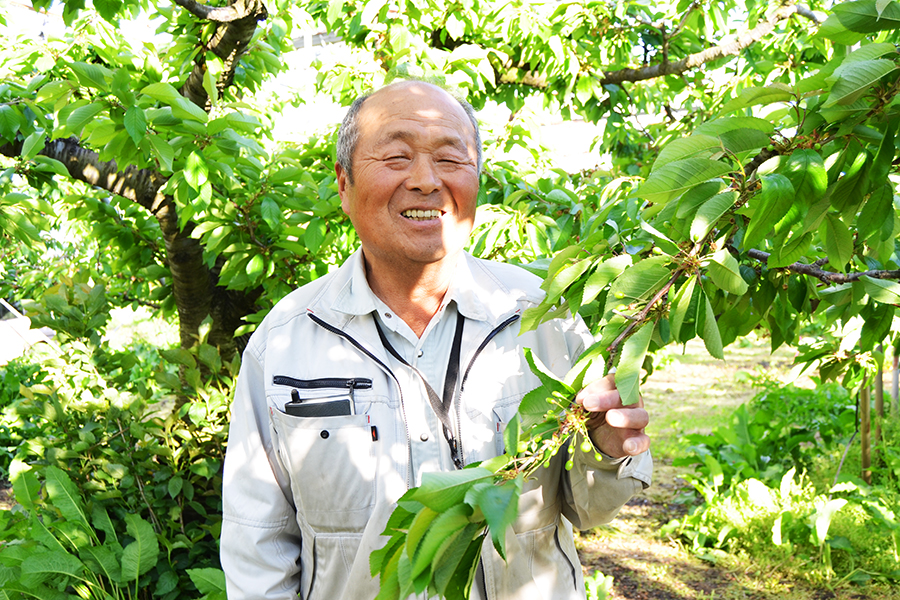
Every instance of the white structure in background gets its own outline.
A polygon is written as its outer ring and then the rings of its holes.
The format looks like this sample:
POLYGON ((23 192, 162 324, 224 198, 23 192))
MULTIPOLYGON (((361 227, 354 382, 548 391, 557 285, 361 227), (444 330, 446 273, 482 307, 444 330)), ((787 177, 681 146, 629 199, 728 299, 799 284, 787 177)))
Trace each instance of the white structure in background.
POLYGON ((21 355, 32 346, 39 343, 47 343, 56 349, 56 345, 45 331, 31 329, 31 320, 19 312, 1 297, 0 304, 7 312, 6 316, 0 317, 0 365, 4 365, 21 355))

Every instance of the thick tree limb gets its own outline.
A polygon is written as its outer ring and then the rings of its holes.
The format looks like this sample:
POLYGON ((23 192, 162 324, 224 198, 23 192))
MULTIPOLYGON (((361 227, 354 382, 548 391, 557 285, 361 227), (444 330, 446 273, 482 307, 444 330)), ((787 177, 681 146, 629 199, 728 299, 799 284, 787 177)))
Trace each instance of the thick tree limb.
MULTIPOLYGON (((795 4, 795 0, 790 0, 783 5, 767 20, 741 35, 733 42, 712 47, 697 53, 692 54, 676 62, 668 62, 668 47, 664 48, 663 62, 639 68, 629 68, 612 71, 603 71, 584 76, 595 76, 599 84, 616 84, 643 81, 669 75, 678 75, 723 57, 737 54, 746 48, 756 43, 771 33, 778 23, 796 14, 811 20, 818 24, 820 21, 817 15, 806 6, 795 4)), ((514 68, 500 75, 500 83, 513 83, 542 89, 548 86, 547 78, 534 71, 529 71, 523 76, 518 74, 514 68)), ((683 25, 683 19, 668 38, 674 37, 683 25)), ((660 25, 648 24, 658 30, 660 25)), ((695 3, 687 11, 694 9, 695 3)))
MULTIPOLYGON (((190 237, 195 225, 189 221, 182 230, 178 223, 176 206, 173 197, 159 192, 167 179, 154 171, 130 166, 120 170, 115 161, 100 161, 97 153, 80 145, 76 137, 47 141, 39 154, 57 160, 63 164, 73 179, 135 202, 149 211, 157 218, 165 241, 166 263, 172 275, 173 292, 179 316, 180 340, 182 347, 192 347, 196 342, 197 332, 206 315, 214 315, 208 342, 220 348, 220 353, 227 358, 238 349, 233 335, 243 316, 250 313, 259 291, 242 292, 218 288, 218 268, 210 272, 203 259, 203 249, 200 241, 190 237)), ((11 157, 18 157, 22 149, 22 143, 0 145, 0 154, 11 157)))
POLYGON ((194 0, 174 0, 174 3, 184 8, 193 15, 201 19, 224 23, 236 21, 250 16, 247 11, 247 5, 243 3, 237 3, 224 7, 212 7, 199 3, 194 0))
MULTIPOLYGON (((199 4, 194 0, 176 0, 176 3, 185 8, 197 17, 220 23, 204 49, 211 52, 224 62, 224 69, 216 83, 217 92, 221 94, 233 81, 235 70, 240 59, 246 51, 259 22, 267 18, 268 12, 262 0, 235 0, 227 7, 212 8, 199 4)), ((205 52, 201 51, 197 55, 193 68, 181 91, 183 95, 196 105, 209 111, 211 107, 209 96, 203 85, 203 79, 207 69, 205 52)))
POLYGON ((796 4, 788 3, 779 8, 767 21, 761 23, 751 30, 744 33, 731 43, 712 47, 697 53, 688 56, 676 62, 665 62, 637 69, 625 69, 603 73, 598 79, 601 84, 619 84, 625 82, 633 82, 642 81, 668 75, 677 75, 722 57, 736 54, 770 34, 779 22, 787 19, 801 11, 796 4))
MULTIPOLYGON (((814 277, 827 284, 839 284, 853 282, 865 276, 877 279, 900 280, 900 270, 873 270, 845 274, 825 271, 820 268, 828 261, 824 260, 812 264, 808 264, 796 262, 783 268, 792 272, 814 277)), ((766 262, 771 254, 755 249, 750 249, 747 255, 761 262, 766 262)))

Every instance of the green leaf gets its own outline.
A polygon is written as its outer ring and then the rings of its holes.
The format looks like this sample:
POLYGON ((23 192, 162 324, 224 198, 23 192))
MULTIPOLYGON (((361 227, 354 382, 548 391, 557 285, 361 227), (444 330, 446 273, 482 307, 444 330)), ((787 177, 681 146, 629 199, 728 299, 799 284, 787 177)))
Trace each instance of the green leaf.
POLYGON ((789 179, 793 187, 796 201, 804 203, 808 206, 823 198, 827 190, 828 178, 822 157, 815 151, 810 149, 803 149, 794 151, 778 171, 789 179))
POLYGON ((182 96, 171 84, 161 82, 148 85, 141 90, 141 93, 147 95, 163 104, 170 105, 177 103, 182 96))
POLYGON ((590 257, 579 261, 562 269, 557 273, 548 277, 549 286, 547 292, 547 296, 543 301, 553 306, 566 290, 570 286, 593 265, 593 261, 590 257))
POLYGON ((629 405, 637 403, 640 399, 639 386, 641 370, 654 328, 650 323, 643 325, 626 340, 622 348, 615 375, 615 382, 623 405, 629 405))
POLYGON ((865 38, 864 34, 851 31, 841 23, 841 20, 837 14, 831 14, 818 28, 817 35, 825 38, 839 44, 847 46, 853 46, 865 38))
POLYGON ((100 65, 92 63, 74 62, 69 64, 82 86, 98 89, 105 91, 109 91, 109 83, 113 78, 113 73, 108 69, 100 65))
POLYGON ((863 318, 863 324, 859 340, 859 350, 862 352, 870 352, 874 349, 876 345, 882 343, 890 333, 893 317, 896 311, 896 307, 876 302, 870 302, 864 306, 859 315, 863 318))
POLYGON ((769 134, 755 129, 739 129, 725 132, 719 135, 724 147, 733 154, 738 154, 753 150, 757 150, 766 146, 771 142, 769 134))
POLYGON ((85 125, 92 119, 101 112, 104 108, 101 104, 93 103, 78 108, 72 111, 69 115, 66 121, 66 127, 72 135, 80 136, 85 125))
POLYGON ((0 106, 0 137, 10 142, 14 141, 17 132, 21 125, 21 117, 17 111, 10 106, 4 104, 0 106))
POLYGON ((521 490, 521 479, 517 478, 497 485, 492 482, 477 485, 466 495, 466 503, 481 510, 487 524, 495 548, 501 557, 506 561, 506 547, 505 542, 507 530, 512 527, 517 518, 518 510, 518 503, 521 490))
POLYGON ((866 293, 873 299, 880 302, 897 306, 900 305, 900 284, 890 281, 873 278, 869 276, 864 275, 859 279, 863 282, 866 293))
POLYGON ((432 565, 441 548, 450 537, 469 526, 469 515, 471 510, 466 504, 457 504, 439 515, 433 522, 419 545, 418 551, 413 558, 412 571, 412 576, 416 577, 432 565))
POLYGON ((406 552, 409 557, 415 558, 419 543, 422 541, 433 521, 438 517, 439 513, 431 509, 427 506, 424 506, 415 517, 407 532, 406 552))
POLYGON ((177 118, 204 123, 208 122, 208 114, 201 108, 194 104, 186 98, 180 96, 172 105, 172 115, 177 118))
POLYGON ((579 77, 576 84, 576 91, 575 93, 576 97, 580 103, 585 104, 593 98, 593 83, 589 74, 586 74, 579 77))
POLYGON ((86 564, 85 565, 91 572, 103 575, 114 582, 118 582, 121 578, 121 567, 116 557, 116 546, 109 544, 105 544, 102 546, 95 546, 87 547, 81 550, 82 558, 86 564))
POLYGON ((250 260, 246 268, 247 275, 251 282, 256 281, 262 274, 265 267, 265 261, 262 255, 256 254, 250 260))
POLYGON ((518 450, 518 443, 520 427, 520 418, 518 414, 515 414, 505 425, 503 433, 504 447, 507 453, 514 456, 518 450))
POLYGON ((680 219, 687 218, 696 213, 698 207, 720 192, 725 189, 726 185, 725 181, 721 179, 716 179, 696 186, 684 194, 678 201, 676 217, 680 219))
POLYGON ((774 133, 775 127, 770 121, 755 117, 726 117, 713 120, 702 124, 694 131, 693 135, 705 135, 718 137, 725 133, 737 130, 744 129, 754 130, 769 134, 774 133))
POLYGON ((755 105, 765 105, 777 102, 788 102, 792 97, 789 87, 783 84, 776 83, 765 87, 752 87, 744 89, 737 98, 735 98, 726 103, 721 112, 725 113, 755 105))
POLYGON ((894 161, 897 151, 895 143, 895 136, 900 119, 895 118, 889 120, 880 143, 879 148, 869 172, 869 181, 876 187, 881 186, 883 181, 886 183, 894 161))
POLYGON ((583 292, 582 306, 592 302, 608 284, 623 273, 633 262, 631 255, 623 254, 605 260, 599 264, 597 266, 586 282, 583 292))
POLYGON ((129 135, 136 145, 143 139, 146 133, 146 118, 143 110, 136 106, 131 106, 126 112, 124 118, 124 126, 129 135))
POLYGON ((433 578, 436 595, 445 595, 448 588, 461 563, 465 562, 470 555, 469 551, 473 543, 480 544, 481 536, 475 536, 482 528, 481 524, 471 523, 462 530, 453 535, 441 546, 436 554, 434 564, 436 565, 433 578))
POLYGON ((167 140, 156 134, 147 137, 155 156, 164 170, 170 172, 173 170, 174 150, 167 140))
POLYGON ((869 0, 857 0, 859 1, 836 3, 831 10, 843 26, 852 31, 860 33, 874 33, 879 31, 900 29, 900 5, 895 1, 886 5, 879 11, 875 1, 869 0))
POLYGON ((13 492, 17 502, 25 509, 31 511, 35 506, 35 502, 40 499, 41 484, 33 472, 31 467, 18 459, 14 459, 11 463, 9 469, 9 477, 13 485, 13 492))
POLYGON ((21 566, 21 571, 23 575, 51 574, 66 575, 78 579, 84 579, 84 565, 78 558, 66 552, 56 551, 50 551, 30 556, 24 560, 21 566))
POLYGON ((708 271, 711 278, 717 287, 729 293, 737 295, 744 295, 748 290, 748 286, 741 275, 739 263, 734 257, 726 248, 722 248, 709 257, 708 271))
POLYGON ((342 15, 343 12, 344 0, 329 0, 327 7, 327 16, 326 14, 327 23, 332 24, 336 24, 338 20, 342 15))
POLYGON ((853 51, 844 58, 834 72, 837 74, 841 71, 851 66, 855 63, 877 59, 887 54, 898 54, 897 47, 891 43, 869 43, 853 51))
POLYGON ((640 228, 650 234, 656 244, 657 248, 662 252, 670 256, 676 256, 680 254, 681 250, 676 243, 667 236, 658 230, 649 223, 642 220, 640 223, 640 228))
POLYGON ((634 192, 635 196, 657 204, 664 204, 697 185, 729 173, 733 169, 726 163, 705 158, 690 158, 683 160, 679 160, 666 164, 659 169, 652 171, 647 180, 634 192))
POLYGON ((43 129, 37 129, 28 136, 24 141, 21 156, 24 160, 29 160, 35 157, 40 151, 44 149, 47 138, 43 129))
POLYGON ((92 508, 91 519, 93 525, 96 530, 104 532, 107 536, 106 540, 118 541, 118 539, 115 528, 105 507, 96 502, 92 508))
POLYGON ((854 247, 852 234, 849 229, 837 215, 830 213, 825 216, 819 233, 825 243, 828 259, 831 266, 843 273, 846 272, 846 268, 852 257, 854 247))
POLYGON ((839 76, 823 106, 828 107, 836 105, 846 105, 854 102, 871 89, 873 85, 883 77, 898 68, 894 62, 882 59, 876 59, 867 61, 860 61, 853 64, 852 68, 844 70, 839 76))
POLYGON ((604 315, 608 318, 616 307, 621 304, 626 305, 647 300, 671 277, 671 272, 667 265, 670 260, 667 256, 658 256, 642 260, 625 270, 611 285, 604 311, 604 315))
POLYGON ((886 219, 893 219, 893 190, 891 184, 884 184, 869 196, 857 218, 857 229, 860 241, 865 241, 880 231, 886 219))
POLYGON ((551 393, 555 391, 561 393, 566 396, 574 397, 576 391, 550 371, 533 353, 531 348, 524 348, 524 355, 531 370, 539 379, 543 387, 551 393))
POLYGON ((327 234, 326 224, 323 219, 316 217, 308 223, 304 236, 304 242, 310 254, 315 255, 319 250, 327 234))
POLYGON ((720 360, 724 360, 723 346, 721 336, 712 306, 708 297, 701 287, 699 291, 704 303, 704 307, 702 337, 706 348, 710 355, 720 360))
POLYGON ((718 194, 702 204, 698 210, 696 215, 692 222, 690 235, 692 241, 697 242, 703 239, 712 229, 723 215, 731 209, 737 200, 739 195, 737 191, 733 190, 718 194))
POLYGON ((743 240, 743 247, 749 249, 754 247, 760 243, 789 210, 794 200, 794 191, 793 186, 788 178, 780 174, 762 175, 762 191, 751 200, 754 211, 743 240))
POLYGON ((688 311, 692 301, 697 281, 697 277, 692 277, 680 287, 672 300, 669 315, 671 333, 673 339, 678 340, 683 339, 680 335, 681 329, 688 315, 688 311))
POLYGON ((197 190, 208 181, 209 170, 205 159, 195 150, 188 156, 184 170, 184 174, 185 180, 193 189, 197 190))
POLYGON ((485 480, 492 480, 494 474, 483 468, 475 467, 456 471, 425 473, 422 478, 422 485, 412 490, 409 499, 419 502, 437 512, 444 512, 452 506, 461 502, 468 491, 475 483, 485 480))
POLYGON ((221 569, 213 568, 196 568, 186 570, 192 582, 201 594, 209 594, 219 592, 225 592, 226 588, 226 582, 224 573, 221 569))
POLYGON ((135 514, 129 514, 125 516, 127 533, 135 540, 125 547, 121 560, 122 570, 122 576, 125 581, 135 581, 140 576, 146 573, 156 565, 159 557, 159 550, 158 539, 151 525, 135 514))
POLYGON ((824 506, 819 508, 813 516, 817 540, 820 545, 824 544, 827 537, 827 533, 834 515, 843 507, 847 504, 847 500, 842 498, 830 499, 824 506))
POLYGON ((51 465, 45 468, 46 487, 48 495, 56 508, 60 510, 63 516, 70 521, 83 525, 87 531, 90 531, 90 525, 83 508, 82 500, 78 489, 66 473, 57 467, 51 465))
POLYGON ((813 237, 812 233, 806 233, 802 235, 794 235, 787 243, 779 244, 777 242, 767 262, 768 268, 783 268, 793 263, 803 256, 809 248, 813 237))
POLYGON ((716 137, 704 135, 693 135, 679 138, 678 138, 667 144, 659 153, 650 171, 654 171, 665 165, 675 161, 702 155, 707 158, 715 152, 723 149, 722 142, 716 137))

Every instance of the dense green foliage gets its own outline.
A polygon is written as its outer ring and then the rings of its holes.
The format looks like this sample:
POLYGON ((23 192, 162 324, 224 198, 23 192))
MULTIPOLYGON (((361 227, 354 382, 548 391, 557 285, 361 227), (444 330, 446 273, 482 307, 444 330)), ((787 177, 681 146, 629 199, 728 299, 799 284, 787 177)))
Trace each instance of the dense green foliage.
MULTIPOLYGON (((292 3, 285 0, 163 4, 150 0, 62 1, 63 33, 41 37, 16 29, 16 16, 2 8, 0 50, 0 293, 57 334, 58 351, 1 370, 0 472, 13 479, 20 508, 0 515, 0 593, 15 599, 38 588, 49 597, 214 595, 221 588, 205 569, 216 567, 220 463, 226 434, 227 406, 243 337, 288 290, 323 275, 353 252, 357 239, 339 207, 333 170, 333 122, 301 143, 283 138, 281 113, 328 97, 346 103, 354 94, 404 72, 438 78, 462 90, 477 107, 504 114, 484 127, 487 156, 471 250, 477 255, 522 263, 546 278, 544 304, 524 317, 526 327, 565 311, 581 313, 599 339, 575 372, 588 378, 614 367, 625 400, 635 401, 656 349, 700 336, 712 356, 751 330, 801 350, 801 362, 852 390, 883 360, 878 344, 896 344, 895 309, 900 304, 897 187, 900 2, 888 0, 825 3, 702 2, 466 0, 450 5, 426 0, 292 3), (568 174, 544 155, 533 122, 535 104, 563 118, 602 123, 596 169, 568 174), (272 92, 272 78, 284 70, 292 35, 322 26, 341 36, 349 51, 318 57, 315 89, 272 92), (177 348, 139 343, 113 350, 104 336, 112 308, 145 306, 180 327, 177 348), (158 34, 140 42, 122 24, 135 15, 153 15, 158 34), (133 544, 153 539, 137 565, 133 544), (799 335, 808 326, 818 332, 813 343, 799 335), (95 576, 98 552, 109 569, 95 576)), ((846 436, 844 404, 824 400, 816 418, 763 402, 736 416, 738 426, 695 441, 708 476, 709 504, 776 489, 798 514, 857 514, 878 521, 863 485, 833 491, 849 504, 838 511, 798 478, 846 436)), ((844 543, 802 520, 782 521, 782 538, 824 556, 844 543)), ((697 545, 728 541, 709 510, 694 515, 710 532, 697 545)))
MULTIPOLYGON (((776 560, 813 581, 888 582, 900 581, 900 494, 899 463, 890 451, 882 452, 882 461, 875 467, 873 486, 866 485, 859 477, 859 460, 844 463, 847 446, 855 436, 854 406, 844 390, 836 386, 824 386, 816 391, 769 385, 747 405, 739 407, 729 422, 709 434, 688 436, 692 445, 676 464, 693 466, 687 477, 702 501, 685 518, 671 522, 665 531, 683 536, 696 553, 706 554, 709 548, 721 548, 776 560)), ((887 451, 896 445, 896 434, 887 434, 879 447, 887 451)))
POLYGON ((179 598, 195 586, 204 594, 225 589, 220 575, 208 570, 218 566, 217 541, 221 519, 220 476, 231 375, 237 364, 224 365, 213 347, 201 343, 194 352, 134 345, 125 352, 112 350, 102 338, 110 312, 103 288, 81 279, 64 279, 44 296, 44 304, 34 309, 36 320, 56 327, 59 350, 50 349, 38 366, 15 362, 0 370, 3 380, 2 427, 5 459, 0 464, 3 475, 11 480, 19 510, 2 512, 0 539, 8 542, 0 556, 3 590, 54 598, 70 587, 86 597, 139 597, 150 591, 155 597, 179 598), (185 366, 185 380, 195 382, 195 388, 184 389, 174 369, 157 367, 175 363, 185 366), (191 393, 195 399, 175 411, 175 394, 191 393), (201 376, 198 366, 204 364, 217 376, 201 376))

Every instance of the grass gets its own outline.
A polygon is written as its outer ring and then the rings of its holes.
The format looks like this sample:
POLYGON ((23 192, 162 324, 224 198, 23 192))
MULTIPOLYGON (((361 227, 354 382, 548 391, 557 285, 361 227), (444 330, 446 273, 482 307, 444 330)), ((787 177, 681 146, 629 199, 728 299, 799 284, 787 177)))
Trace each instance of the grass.
MULTIPOLYGON (((707 433, 726 422, 732 411, 760 391, 755 382, 768 379, 810 388, 815 383, 792 370, 793 354, 784 348, 771 355, 767 342, 750 338, 727 349, 725 362, 710 358, 700 341, 694 340, 684 348, 671 348, 661 353, 657 369, 642 386, 643 400, 652 420, 646 431, 651 437, 655 464, 653 485, 641 495, 633 499, 610 525, 580 534, 576 540, 587 575, 599 571, 614 578, 609 600, 748 599, 822 600, 828 598, 843 600, 900 600, 900 588, 873 584, 861 586, 839 581, 813 581, 805 575, 806 561, 783 550, 754 556, 711 551, 703 559, 687 551, 678 540, 664 537, 659 530, 664 524, 687 513, 688 488, 682 478, 683 468, 672 467, 672 460, 680 455, 682 437, 689 433, 707 433)), ((844 469, 858 468, 858 443, 851 452, 844 469)), ((833 477, 836 465, 832 465, 828 477, 833 477)))

